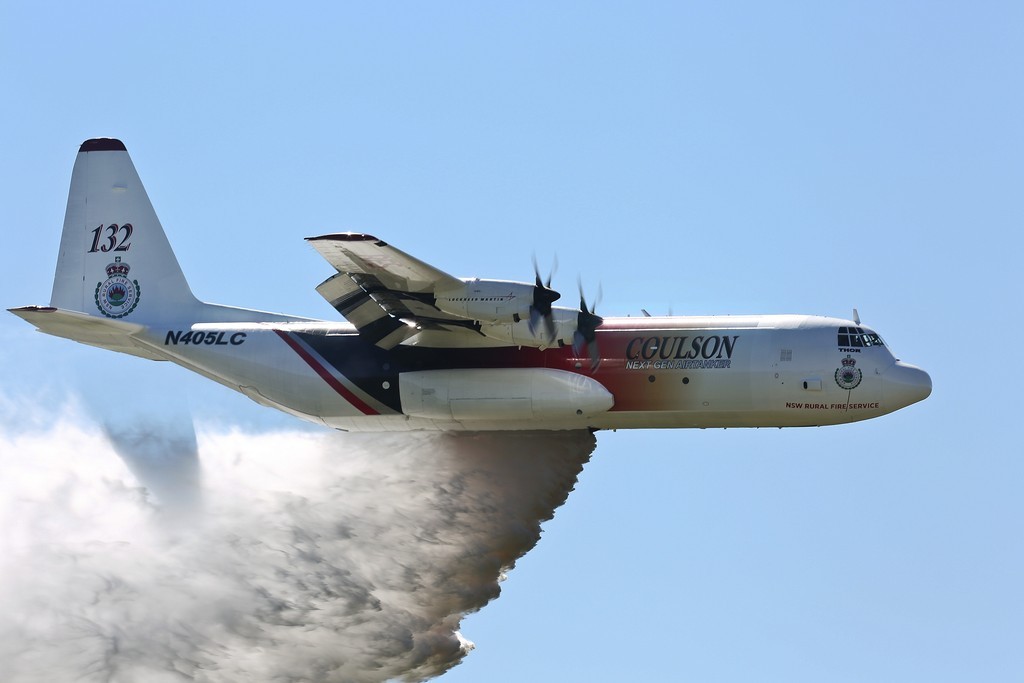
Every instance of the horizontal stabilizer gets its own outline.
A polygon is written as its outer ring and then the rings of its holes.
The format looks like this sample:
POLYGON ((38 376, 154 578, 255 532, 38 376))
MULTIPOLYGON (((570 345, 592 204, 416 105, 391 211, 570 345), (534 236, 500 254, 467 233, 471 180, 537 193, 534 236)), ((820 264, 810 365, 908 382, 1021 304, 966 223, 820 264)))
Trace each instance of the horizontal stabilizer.
POLYGON ((38 328, 39 331, 55 336, 66 338, 85 344, 134 355, 153 360, 166 360, 133 340, 134 335, 147 329, 144 325, 94 316, 79 312, 45 306, 27 306, 7 310, 38 328))

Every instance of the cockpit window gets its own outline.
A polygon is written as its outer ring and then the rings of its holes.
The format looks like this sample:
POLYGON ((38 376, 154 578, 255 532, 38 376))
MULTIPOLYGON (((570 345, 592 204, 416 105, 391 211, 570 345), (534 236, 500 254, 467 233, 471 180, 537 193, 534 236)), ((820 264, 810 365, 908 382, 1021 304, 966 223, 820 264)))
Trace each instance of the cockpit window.
POLYGON ((845 348, 856 348, 878 346, 884 346, 884 343, 878 335, 870 330, 860 327, 840 327, 838 331, 838 346, 845 348))

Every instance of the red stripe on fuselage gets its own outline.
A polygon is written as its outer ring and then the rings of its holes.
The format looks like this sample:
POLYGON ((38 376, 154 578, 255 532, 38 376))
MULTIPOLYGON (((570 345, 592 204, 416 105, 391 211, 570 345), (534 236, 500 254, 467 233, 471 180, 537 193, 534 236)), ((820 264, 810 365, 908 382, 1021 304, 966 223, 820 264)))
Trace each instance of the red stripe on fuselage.
POLYGON ((303 360, 341 396, 365 415, 378 415, 379 412, 364 402, 340 382, 319 362, 295 340, 286 332, 279 330, 274 330, 303 360))

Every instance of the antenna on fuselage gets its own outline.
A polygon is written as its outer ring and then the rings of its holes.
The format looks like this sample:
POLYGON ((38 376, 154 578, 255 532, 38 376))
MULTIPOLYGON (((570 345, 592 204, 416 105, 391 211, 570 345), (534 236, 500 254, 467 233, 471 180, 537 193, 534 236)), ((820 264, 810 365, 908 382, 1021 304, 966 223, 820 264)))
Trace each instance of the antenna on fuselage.
POLYGON ((860 326, 861 322, 857 308, 853 308, 853 319, 856 324, 860 326))

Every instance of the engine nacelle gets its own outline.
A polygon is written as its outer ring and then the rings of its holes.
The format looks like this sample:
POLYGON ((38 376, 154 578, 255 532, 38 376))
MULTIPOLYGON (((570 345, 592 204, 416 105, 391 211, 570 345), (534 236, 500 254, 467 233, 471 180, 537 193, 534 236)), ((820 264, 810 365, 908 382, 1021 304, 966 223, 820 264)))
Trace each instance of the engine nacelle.
POLYGON ((497 339, 518 346, 524 346, 542 348, 557 346, 559 342, 568 345, 572 343, 578 320, 579 311, 575 309, 552 307, 552 318, 554 325, 554 337, 551 337, 547 326, 543 321, 539 321, 531 331, 528 317, 519 322, 486 324, 481 326, 480 332, 490 338, 497 339))
POLYGON ((520 282, 493 280, 473 279, 464 281, 463 287, 435 292, 435 307, 447 313, 486 323, 512 323, 519 320, 528 320, 534 295, 534 285, 520 282))

